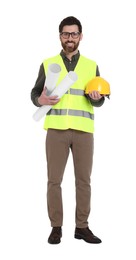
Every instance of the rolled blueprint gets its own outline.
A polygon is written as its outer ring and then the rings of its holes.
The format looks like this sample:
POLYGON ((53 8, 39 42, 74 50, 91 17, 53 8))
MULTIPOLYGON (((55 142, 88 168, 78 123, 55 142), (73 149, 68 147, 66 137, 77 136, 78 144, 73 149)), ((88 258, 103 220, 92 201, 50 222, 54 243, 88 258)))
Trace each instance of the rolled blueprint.
POLYGON ((47 90, 47 95, 50 95, 51 93, 54 89, 56 85, 57 81, 58 80, 61 69, 60 65, 56 63, 53 63, 49 65, 48 68, 46 77, 44 87, 45 88, 46 86, 47 90))
MULTIPOLYGON (((60 83, 54 90, 51 94, 50 96, 52 96, 57 95, 59 99, 60 98, 65 94, 73 83, 76 82, 77 78, 78 78, 76 73, 74 71, 70 71, 60 83)), ((35 121, 39 121, 42 117, 46 115, 48 111, 52 108, 52 105, 43 105, 42 107, 38 108, 36 112, 34 113, 33 118, 35 121)))

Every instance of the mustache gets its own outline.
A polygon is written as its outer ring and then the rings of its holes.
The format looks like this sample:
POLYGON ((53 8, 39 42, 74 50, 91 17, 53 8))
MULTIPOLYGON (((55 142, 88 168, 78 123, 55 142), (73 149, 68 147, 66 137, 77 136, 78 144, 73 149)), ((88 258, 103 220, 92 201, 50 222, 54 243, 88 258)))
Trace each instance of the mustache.
POLYGON ((72 44, 76 43, 72 41, 69 41, 65 42, 65 44, 70 43, 74 43, 72 44))

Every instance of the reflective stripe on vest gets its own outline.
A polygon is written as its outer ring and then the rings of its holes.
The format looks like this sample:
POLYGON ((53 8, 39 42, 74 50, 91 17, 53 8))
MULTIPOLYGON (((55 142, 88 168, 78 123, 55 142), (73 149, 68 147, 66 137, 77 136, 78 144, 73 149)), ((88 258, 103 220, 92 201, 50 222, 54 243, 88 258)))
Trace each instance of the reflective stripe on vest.
POLYGON ((46 114, 49 115, 56 115, 54 116, 61 115, 66 115, 75 116, 79 116, 92 119, 93 121, 94 119, 94 114, 92 114, 88 112, 80 110, 76 110, 70 109, 66 110, 68 109, 52 109, 46 114))
POLYGON ((85 94, 84 90, 78 89, 73 89, 71 88, 70 90, 65 93, 66 94, 77 95, 84 96, 84 92, 85 94))

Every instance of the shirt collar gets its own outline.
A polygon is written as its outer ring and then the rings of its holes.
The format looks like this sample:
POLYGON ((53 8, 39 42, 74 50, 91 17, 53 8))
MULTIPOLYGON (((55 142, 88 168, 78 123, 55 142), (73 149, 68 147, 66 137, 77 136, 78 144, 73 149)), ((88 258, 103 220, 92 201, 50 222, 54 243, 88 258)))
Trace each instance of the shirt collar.
MULTIPOLYGON (((80 54, 79 50, 78 53, 72 56, 72 60, 70 61, 77 61, 79 58, 80 54)), ((60 54, 63 60, 66 59, 64 60, 68 60, 68 59, 65 54, 63 50, 61 50, 60 54)))

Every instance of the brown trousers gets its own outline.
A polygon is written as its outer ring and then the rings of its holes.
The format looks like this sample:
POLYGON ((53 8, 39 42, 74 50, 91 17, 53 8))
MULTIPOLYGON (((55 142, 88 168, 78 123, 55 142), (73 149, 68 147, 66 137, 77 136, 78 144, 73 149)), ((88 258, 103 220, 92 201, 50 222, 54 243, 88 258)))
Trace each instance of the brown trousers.
POLYGON ((61 184, 62 180, 70 149, 71 149, 73 158, 74 166, 75 179, 76 193, 76 218, 75 216, 76 227, 80 228, 84 228, 88 226, 88 219, 90 211, 91 187, 90 180, 92 168, 93 156, 93 148, 94 144, 93 139, 93 134, 75 130, 70 129, 66 130, 60 130, 50 129, 47 131, 46 142, 46 148, 47 164, 48 178, 47 197, 48 213, 51 224, 52 227, 59 226, 63 226, 63 210, 61 188, 61 184))

